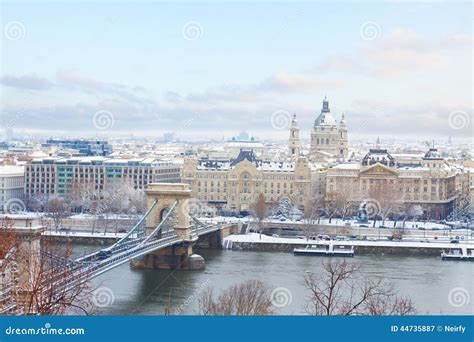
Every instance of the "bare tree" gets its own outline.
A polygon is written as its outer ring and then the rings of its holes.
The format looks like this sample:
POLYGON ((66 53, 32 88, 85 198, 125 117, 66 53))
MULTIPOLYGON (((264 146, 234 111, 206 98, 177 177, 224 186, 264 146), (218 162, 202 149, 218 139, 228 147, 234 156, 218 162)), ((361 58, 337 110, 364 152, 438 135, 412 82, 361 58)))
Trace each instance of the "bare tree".
POLYGON ((318 233, 318 229, 317 229, 322 210, 321 209, 323 202, 322 198, 318 196, 318 197, 313 198, 306 200, 304 207, 302 225, 307 241, 311 232, 318 233))
POLYGON ((258 196, 257 200, 251 205, 251 211, 253 216, 257 219, 258 225, 258 231, 261 233, 263 229, 263 222, 267 216, 268 214, 268 208, 264 196, 261 192, 258 196))
POLYGON ((68 195, 68 200, 72 208, 77 212, 78 208, 82 213, 90 211, 93 202, 97 196, 96 183, 92 181, 77 181, 72 183, 72 191, 68 195))
POLYGON ((323 262, 323 272, 316 274, 310 273, 306 275, 304 280, 305 286, 309 292, 309 303, 306 308, 308 312, 313 315, 399 315, 415 314, 415 310, 411 299, 399 296, 393 285, 385 283, 380 279, 376 280, 368 279, 361 276, 360 271, 360 266, 355 264, 349 264, 345 259, 341 260, 331 259, 323 262))
POLYGON ((61 225, 62 220, 70 214, 70 208, 63 197, 51 197, 48 202, 47 207, 47 215, 52 219, 56 232, 61 225))
POLYGON ((53 245, 51 240, 42 240, 41 244, 23 246, 20 239, 15 230, 11 219, 4 218, 0 234, 0 269, 3 275, 2 284, 2 296, 0 300, 0 309, 11 307, 12 313, 23 315, 59 315, 67 313, 90 313, 91 306, 89 285, 87 281, 80 282, 74 286, 63 286, 76 278, 78 265, 69 262, 71 247, 62 247, 53 245))
POLYGON ((259 315, 272 315, 274 311, 273 305, 271 299, 271 293, 269 288, 262 282, 258 280, 249 280, 240 284, 232 286, 227 289, 222 291, 216 299, 212 289, 208 288, 200 297, 198 301, 200 314, 205 315, 244 315, 248 316, 259 315))
POLYGON ((334 192, 328 192, 324 201, 324 211, 328 217, 329 219, 329 223, 331 223, 333 217, 337 215, 340 211, 340 206, 338 193, 333 191, 334 192))
POLYGON ((336 185, 336 190, 330 191, 326 194, 325 201, 325 210, 329 218, 329 222, 331 222, 332 218, 339 215, 344 221, 350 210, 352 205, 354 204, 354 200, 358 197, 356 193, 356 189, 348 183, 342 182, 336 185))
POLYGON ((69 245, 65 247, 54 245, 51 240, 43 240, 41 251, 31 252, 28 258, 21 254, 24 251, 20 251, 20 257, 26 262, 25 270, 28 270, 27 282, 22 286, 26 287, 18 289, 18 303, 24 315, 54 315, 75 314, 90 314, 93 310, 93 306, 91 300, 93 290, 90 286, 88 281, 78 282, 74 283, 74 286, 67 286, 68 282, 73 282, 75 278, 79 266, 69 262, 72 249, 69 245))
POLYGON ((10 260, 11 255, 12 257, 12 250, 17 247, 19 242, 19 238, 17 233, 13 227, 15 223, 13 219, 7 216, 3 216, 1 221, 0 234, 0 259, 2 262, 2 266, 6 266, 6 265, 10 260))
POLYGON ((399 210, 402 203, 403 194, 398 185, 394 183, 383 182, 375 185, 368 190, 369 197, 377 201, 377 209, 373 216, 374 221, 373 226, 375 227, 376 222, 378 217, 381 217, 383 226, 385 223, 385 219, 399 210))

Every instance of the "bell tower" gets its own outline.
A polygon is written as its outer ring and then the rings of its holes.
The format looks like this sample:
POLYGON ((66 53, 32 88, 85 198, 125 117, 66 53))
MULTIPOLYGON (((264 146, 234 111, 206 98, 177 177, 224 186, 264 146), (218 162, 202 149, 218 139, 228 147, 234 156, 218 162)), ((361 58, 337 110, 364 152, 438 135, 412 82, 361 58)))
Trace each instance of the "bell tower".
POLYGON ((339 150, 338 152, 339 158, 345 159, 348 158, 348 139, 347 132, 348 132, 345 118, 345 114, 343 113, 340 121, 339 130, 339 140, 338 138, 339 150))
POLYGON ((294 114, 291 122, 290 131, 289 144, 288 149, 288 153, 290 158, 295 159, 299 157, 300 153, 300 147, 299 128, 299 124, 296 118, 296 114, 294 114))

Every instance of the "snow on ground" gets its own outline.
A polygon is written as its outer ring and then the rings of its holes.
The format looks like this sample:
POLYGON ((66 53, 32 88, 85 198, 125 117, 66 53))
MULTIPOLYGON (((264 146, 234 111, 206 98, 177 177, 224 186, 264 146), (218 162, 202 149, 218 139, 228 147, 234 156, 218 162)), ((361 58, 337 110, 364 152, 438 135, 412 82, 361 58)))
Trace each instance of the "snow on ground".
POLYGON ((128 220, 135 220, 141 218, 141 216, 139 215, 116 214, 107 214, 97 215, 82 213, 78 214, 75 214, 71 216, 68 216, 67 219, 79 219, 77 220, 86 219, 92 219, 100 217, 105 218, 112 220, 120 219, 121 220, 127 219, 128 220))
MULTIPOLYGON (((329 219, 323 218, 316 222, 320 225, 343 226, 349 224, 353 227, 358 227, 361 225, 371 228, 373 227, 373 220, 369 220, 369 222, 361 224, 354 220, 345 220, 333 218, 329 224, 329 219)), ((451 227, 445 224, 432 222, 412 221, 405 221, 405 225, 404 228, 411 228, 415 229, 419 228, 432 229, 448 229, 451 227)), ((198 220, 211 223, 219 223, 223 222, 228 223, 237 223, 241 222, 243 223, 254 222, 253 218, 249 216, 242 218, 217 216, 212 218, 206 218, 202 217, 198 220)), ((304 224, 303 221, 288 220, 283 221, 275 219, 267 219, 262 222, 265 223, 277 223, 282 224, 286 223, 291 224, 304 224)), ((375 225, 375 229, 382 225, 389 228, 394 228, 394 221, 390 220, 385 220, 384 224, 382 224, 382 220, 378 220, 375 225)), ((402 228, 403 226, 403 221, 397 221, 396 226, 402 228)), ((455 225, 460 222, 450 222, 450 224, 455 225)))
POLYGON ((431 242, 409 241, 397 241, 381 240, 377 241, 361 240, 338 241, 332 240, 331 241, 321 240, 316 241, 296 238, 288 238, 276 237, 255 233, 251 233, 243 235, 231 235, 225 238, 224 241, 257 243, 261 243, 265 244, 270 243, 291 244, 300 245, 316 244, 323 245, 330 245, 330 244, 350 246, 371 246, 394 247, 410 247, 441 248, 456 248, 462 246, 473 246, 473 241, 466 242, 462 242, 458 244, 453 244, 448 241, 444 241, 428 240, 431 242))

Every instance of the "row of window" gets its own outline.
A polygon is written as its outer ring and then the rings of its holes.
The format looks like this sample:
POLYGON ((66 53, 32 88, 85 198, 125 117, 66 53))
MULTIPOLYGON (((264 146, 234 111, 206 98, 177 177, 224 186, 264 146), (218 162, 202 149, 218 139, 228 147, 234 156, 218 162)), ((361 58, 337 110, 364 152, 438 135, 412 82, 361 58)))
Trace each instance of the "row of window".
MULTIPOLYGON (((238 179, 238 176, 229 176, 225 174, 220 175, 215 173, 197 173, 196 179, 221 179, 225 180, 229 179, 238 179)), ((293 180, 296 178, 292 175, 264 175, 263 180, 293 180)), ((249 174, 245 173, 241 176, 241 179, 246 180, 246 179, 251 180, 253 179, 249 174)), ((186 174, 186 178, 194 179, 193 174, 186 174)), ((258 176, 255 178, 253 178, 254 181, 261 181, 262 178, 258 176)), ((299 179, 303 179, 305 177, 299 176, 299 179)))

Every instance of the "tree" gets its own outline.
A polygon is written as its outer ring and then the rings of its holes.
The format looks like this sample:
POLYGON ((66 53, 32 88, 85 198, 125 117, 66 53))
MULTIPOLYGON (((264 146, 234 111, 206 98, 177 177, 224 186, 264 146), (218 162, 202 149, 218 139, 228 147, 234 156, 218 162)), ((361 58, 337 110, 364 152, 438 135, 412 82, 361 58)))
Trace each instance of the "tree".
POLYGON ((0 232, 0 259, 2 262, 2 266, 5 266, 10 260, 14 251, 18 247, 19 239, 17 233, 13 227, 15 223, 14 220, 7 216, 3 216, 1 223, 0 232))
POLYGON ((376 222, 378 217, 381 217, 383 226, 385 223, 385 219, 399 210, 402 204, 402 200, 403 196, 402 192, 396 183, 392 183, 386 182, 382 182, 377 184, 369 189, 368 193, 369 197, 376 203, 371 203, 371 206, 373 206, 373 217, 374 221, 373 226, 375 227, 376 222))
POLYGON ((284 196, 279 200, 275 215, 279 218, 290 218, 290 213, 293 207, 293 205, 291 201, 288 197, 284 196))
POLYGON ((320 218, 321 214, 322 198, 320 197, 313 198, 307 199, 304 206, 304 210, 302 223, 302 227, 306 237, 307 241, 311 232, 318 233, 315 229, 320 218))
POLYGON ((254 316, 271 315, 274 313, 274 309, 271 298, 271 292, 267 285, 258 280, 249 280, 238 285, 234 285, 220 293, 216 298, 211 288, 206 289, 200 297, 198 301, 200 314, 205 315, 237 315, 254 316))
POLYGON ((48 216, 52 219, 56 232, 61 225, 62 220, 70 214, 70 208, 63 197, 51 197, 48 202, 47 207, 47 212, 48 216))
POLYGON ((337 192, 328 192, 326 197, 324 201, 324 210, 329 219, 329 223, 331 223, 333 217, 339 213, 340 213, 340 197, 337 192))
POLYGON ((56 245, 50 240, 42 240, 41 252, 21 251, 19 257, 26 261, 26 265, 25 269, 28 270, 27 280, 24 284, 25 288, 21 288, 17 291, 18 295, 17 303, 24 315, 48 315, 81 314, 89 315, 94 308, 91 301, 93 290, 88 281, 78 282, 73 286, 65 286, 67 281, 74 281, 77 273, 76 265, 68 262, 71 256, 72 246, 63 247, 56 245), (30 255, 26 257, 25 253, 30 255))
POLYGON ((329 224, 334 216, 338 215, 342 218, 343 222, 349 213, 352 205, 354 204, 354 200, 358 197, 358 191, 356 188, 345 182, 341 182, 336 185, 336 190, 330 191, 327 194, 325 198, 325 211, 329 218, 329 224))
POLYGON ((93 202, 92 201, 90 212, 93 215, 91 225, 94 233, 96 225, 100 224, 104 229, 104 235, 110 226, 115 223, 115 230, 117 231, 120 220, 117 214, 135 214, 144 213, 146 210, 146 197, 144 191, 135 188, 131 181, 122 179, 108 180, 104 185, 104 189, 96 191, 93 202))
POLYGON ((268 213, 268 208, 265 199, 264 194, 260 193, 255 203, 252 204, 251 209, 252 215, 257 219, 259 232, 263 231, 263 222, 266 217, 267 217, 268 213))
POLYGON ((72 191, 68 195, 68 199, 72 208, 75 212, 79 211, 81 213, 87 212, 91 210, 92 203, 96 199, 97 195, 96 184, 94 181, 77 181, 72 183, 72 191))
POLYGON ((43 239, 41 243, 41 249, 30 245, 23 246, 19 237, 13 227, 14 223, 10 218, 4 218, 0 230, 0 268, 2 275, 2 295, 0 302, 0 309, 11 308, 8 313, 22 315, 61 315, 67 313, 89 313, 91 307, 89 287, 87 280, 72 287, 63 286, 65 280, 72 281, 77 274, 76 264, 68 263, 71 253, 71 246, 64 248, 53 244, 50 239, 43 239))
POLYGON ((305 275, 304 282, 306 288, 309 292, 309 303, 306 308, 308 313, 314 315, 407 315, 416 313, 411 298, 399 296, 393 285, 384 282, 381 279, 377 280, 368 279, 362 276, 360 272, 360 266, 356 264, 350 264, 344 259, 330 259, 327 261, 323 261, 323 272, 316 274, 310 273, 305 275))

